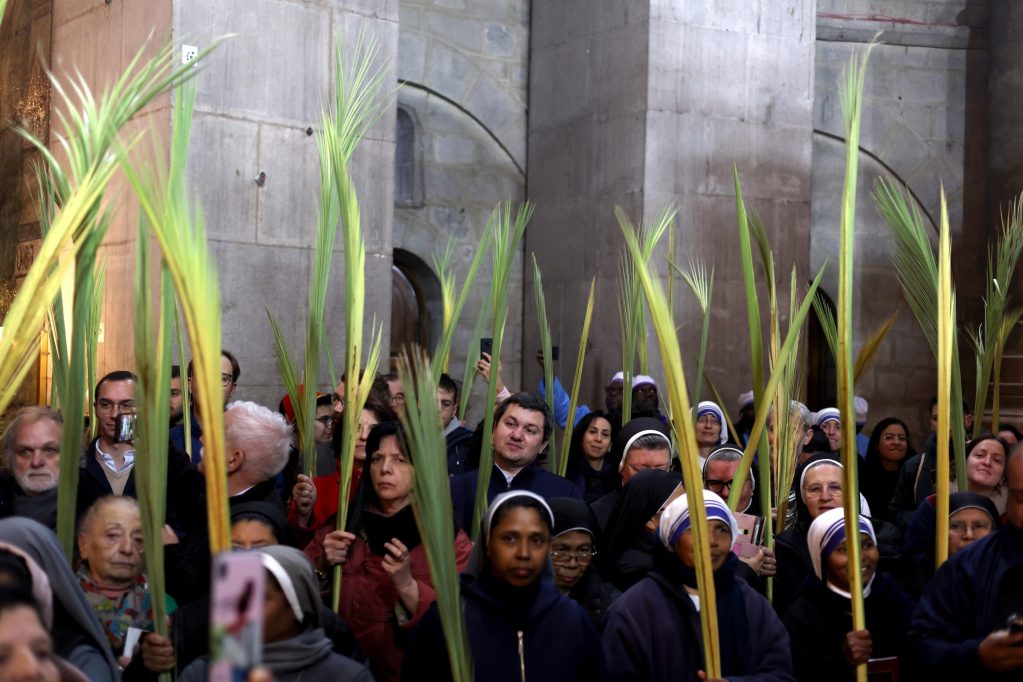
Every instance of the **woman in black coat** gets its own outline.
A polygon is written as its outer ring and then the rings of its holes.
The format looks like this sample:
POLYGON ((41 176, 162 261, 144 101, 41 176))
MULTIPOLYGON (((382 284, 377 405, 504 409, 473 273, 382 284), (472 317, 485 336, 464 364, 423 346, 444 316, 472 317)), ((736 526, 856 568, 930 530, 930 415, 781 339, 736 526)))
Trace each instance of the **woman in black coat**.
MULTIPOLYGON (((588 616, 578 604, 560 594, 550 580, 550 539, 554 516, 544 499, 529 491, 510 491, 497 496, 490 506, 465 573, 461 577, 461 593, 465 627, 476 680, 492 682, 545 682, 600 681, 606 679, 606 665, 600 640, 588 616)), ((443 628, 435 601, 414 631, 403 661, 402 680, 452 680, 443 628)))
POLYGON ((892 520, 890 505, 894 496, 902 465, 906 460, 916 454, 909 439, 909 430, 904 422, 896 418, 887 418, 880 421, 875 427, 869 440, 865 460, 859 470, 859 490, 867 500, 873 513, 873 519, 892 520))
POLYGON ((672 495, 676 490, 681 494, 682 476, 676 472, 645 470, 636 474, 623 489, 617 505, 612 513, 605 533, 607 550, 607 564, 612 570, 610 579, 619 590, 624 591, 645 577, 653 566, 653 550, 660 510, 669 502, 672 495))
POLYGON ((605 581, 601 574, 603 567, 603 544, 597 524, 589 507, 582 501, 570 498, 551 498, 548 502, 554 514, 555 520, 551 545, 551 557, 554 573, 555 586, 565 595, 571 598, 585 609, 598 632, 602 632, 607 616, 607 608, 622 594, 610 583, 605 581))
POLYGON ((854 679, 856 666, 871 659, 900 656, 906 646, 914 603, 887 574, 876 572, 879 555, 873 528, 868 518, 861 515, 859 527, 862 557, 866 629, 854 632, 851 615, 844 510, 838 508, 822 513, 811 525, 808 536, 808 547, 815 576, 805 582, 798 598, 785 614, 784 623, 789 633, 794 672, 799 681, 854 679))
POLYGON ((588 504, 617 489, 620 485, 620 477, 610 456, 614 426, 605 412, 588 412, 573 428, 565 476, 583 491, 584 499, 588 504))

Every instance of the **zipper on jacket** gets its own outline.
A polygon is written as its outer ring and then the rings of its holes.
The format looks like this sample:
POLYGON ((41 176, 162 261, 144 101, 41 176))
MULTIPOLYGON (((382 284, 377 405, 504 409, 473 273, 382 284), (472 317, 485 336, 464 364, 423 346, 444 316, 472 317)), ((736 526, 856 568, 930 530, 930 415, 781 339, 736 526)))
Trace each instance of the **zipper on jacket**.
POLYGON ((520 630, 517 631, 518 645, 518 653, 520 661, 521 682, 526 682, 526 672, 524 654, 524 632, 520 630))

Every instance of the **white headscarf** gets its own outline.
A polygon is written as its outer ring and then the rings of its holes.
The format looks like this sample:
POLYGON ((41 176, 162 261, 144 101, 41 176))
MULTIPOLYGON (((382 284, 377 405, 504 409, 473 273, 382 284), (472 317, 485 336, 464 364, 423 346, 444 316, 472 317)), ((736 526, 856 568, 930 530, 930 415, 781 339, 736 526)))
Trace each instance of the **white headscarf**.
POLYGON ((719 444, 724 445, 728 440, 728 430, 726 421, 722 409, 715 402, 709 401, 701 401, 697 407, 696 418, 698 419, 702 416, 709 414, 715 415, 718 420, 721 427, 719 438, 719 444))
MULTIPOLYGON (((847 598, 851 595, 847 592, 840 589, 828 581, 824 575, 823 566, 827 559, 846 538, 844 509, 836 508, 824 512, 814 520, 809 529, 807 539, 808 548, 815 574, 832 591, 847 598)), ((866 533, 876 545, 876 536, 870 520, 865 516, 861 514, 859 518, 859 529, 861 534, 866 533)), ((874 575, 864 587, 864 597, 868 596, 874 575)))
MULTIPOLYGON (((659 538, 665 547, 673 548, 680 535, 690 528, 690 518, 688 498, 688 494, 684 494, 667 505, 662 513, 659 525, 659 538)), ((733 543, 740 533, 736 518, 722 498, 711 490, 701 490, 708 520, 716 519, 725 522, 730 530, 733 543)))

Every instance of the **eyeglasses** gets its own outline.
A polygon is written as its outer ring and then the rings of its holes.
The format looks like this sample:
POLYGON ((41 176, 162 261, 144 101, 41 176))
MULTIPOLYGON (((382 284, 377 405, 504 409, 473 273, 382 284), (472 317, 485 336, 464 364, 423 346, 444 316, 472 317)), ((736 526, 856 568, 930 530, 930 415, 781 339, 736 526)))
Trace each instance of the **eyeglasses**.
POLYGON ((399 393, 392 396, 389 401, 391 405, 401 404, 405 404, 406 400, 403 393, 399 393))
POLYGON ((882 434, 881 439, 886 442, 896 442, 905 443, 909 440, 905 434, 895 434, 885 433, 887 434, 882 434))
POLYGON ((345 402, 345 400, 343 396, 337 393, 331 393, 330 397, 333 404, 336 405, 340 405, 343 409, 345 402))
POLYGON ((96 403, 97 410, 103 412, 109 412, 117 407, 117 412, 132 412, 135 410, 136 404, 134 400, 125 400, 116 403, 107 399, 98 399, 96 403))
POLYGON ((809 498, 818 498, 822 496, 825 490, 833 497, 841 496, 842 492, 842 488, 840 484, 835 484, 833 483, 826 486, 819 484, 812 485, 805 489, 805 495, 809 498))
POLYGON ((550 555, 553 563, 565 564, 570 563, 573 559, 582 564, 591 562, 593 557, 596 553, 596 549, 584 549, 575 551, 552 551, 550 555))
MULTIPOLYGON (((726 488, 729 492, 732 488, 734 483, 734 478, 727 481, 723 481, 715 479, 709 479, 705 481, 706 488, 720 495, 726 488)), ((743 485, 745 486, 751 483, 750 479, 747 478, 743 485)))
POLYGON ((232 374, 228 373, 222 373, 220 376, 222 388, 226 388, 234 383, 234 379, 232 374))
POLYGON ((701 416, 696 420, 698 424, 711 425, 720 425, 720 421, 715 415, 711 414, 706 414, 701 416))
POLYGON ((332 418, 328 415, 324 415, 326 416, 316 417, 315 420, 325 426, 331 426, 332 418))
POLYGON ((960 537, 966 534, 967 530, 971 531, 973 535, 977 535, 990 532, 992 528, 991 524, 987 522, 983 522, 967 523, 959 521, 951 521, 949 524, 949 533, 960 537))

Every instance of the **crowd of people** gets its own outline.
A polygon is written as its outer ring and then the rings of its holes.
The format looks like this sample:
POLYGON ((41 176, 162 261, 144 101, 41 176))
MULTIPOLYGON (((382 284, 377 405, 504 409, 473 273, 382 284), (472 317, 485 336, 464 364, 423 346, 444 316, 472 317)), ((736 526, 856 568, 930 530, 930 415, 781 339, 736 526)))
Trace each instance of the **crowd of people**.
MULTIPOLYGON (((289 397, 276 409, 232 398, 241 373, 239 361, 225 350, 220 361, 232 551, 258 553, 266 574, 262 658, 269 680, 441 680, 454 678, 426 550, 413 509, 416 457, 435 456, 448 468, 454 524, 449 528, 473 668, 476 680, 706 680, 690 499, 703 498, 713 572, 722 676, 726 679, 851 680, 859 663, 901 679, 1019 679, 1023 672, 1023 448, 1019 431, 1006 424, 967 443, 965 491, 953 487, 949 500, 948 561, 936 569, 936 440, 933 435, 916 450, 903 415, 885 416, 866 433, 868 405, 856 398, 859 489, 844 489, 840 411, 792 403, 797 463, 792 482, 756 480, 754 467, 738 489, 736 479, 753 422, 753 393, 741 395, 733 428, 721 405, 705 400, 694 408, 698 453, 704 489, 685 490, 675 443, 654 378, 617 374, 606 384, 603 410, 580 406, 569 416, 569 399, 555 378, 551 407, 536 393, 510 391, 499 378, 493 421, 488 503, 477 537, 470 537, 485 429, 458 419, 461 387, 443 374, 436 395, 447 452, 412 453, 400 422, 407 403, 396 375, 377 376, 360 414, 351 487, 344 491, 340 467, 344 382, 315 402, 315 476, 305 476, 289 397), (866 628, 852 627, 848 542, 860 543, 866 628), (771 490, 789 490, 790 512, 772 520, 775 537, 760 537, 762 503, 771 490), (571 418, 573 428, 564 478, 548 468, 546 447, 571 418), (860 496, 861 517, 851 536, 841 507, 848 494, 860 496), (347 523, 338 530, 338 504, 347 504, 347 523), (333 595, 332 572, 341 568, 340 594, 333 595), (631 396, 631 414, 622 416, 624 392, 631 396), (739 504, 728 507, 734 485, 739 504)), ((202 425, 193 409, 185 419, 180 405, 191 384, 191 367, 172 379, 166 511, 161 548, 145 547, 135 479, 136 450, 121 418, 136 411, 136 377, 129 371, 112 371, 97 382, 90 412, 96 434, 78 457, 61 457, 62 415, 46 407, 23 407, 7 422, 0 478, 0 653, 0 680, 147 680, 173 670, 181 680, 205 680, 209 669, 211 559, 206 515, 202 425), (69 462, 80 463, 74 560, 70 564, 56 536, 58 475, 69 462), (156 635, 145 556, 162 552, 170 636, 156 635)), ((494 369, 485 355, 476 369, 487 379, 494 369)), ((969 432, 973 417, 965 405, 962 417, 969 432)))

